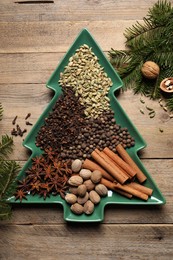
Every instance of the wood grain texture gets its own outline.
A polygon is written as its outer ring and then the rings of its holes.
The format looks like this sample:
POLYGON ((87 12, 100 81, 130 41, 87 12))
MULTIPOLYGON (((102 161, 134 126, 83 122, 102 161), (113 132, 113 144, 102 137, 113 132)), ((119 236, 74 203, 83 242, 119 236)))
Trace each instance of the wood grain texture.
MULTIPOLYGON (((96 259, 111 260, 115 259, 168 260, 173 259, 173 182, 172 178, 173 162, 173 141, 172 137, 173 121, 165 111, 159 106, 158 102, 143 97, 145 104, 140 103, 140 95, 134 95, 131 90, 123 93, 116 93, 118 101, 147 143, 147 147, 139 153, 142 162, 147 170, 154 180, 166 199, 166 204, 162 206, 140 206, 110 205, 105 208, 105 217, 103 222, 99 224, 76 223, 66 223, 63 218, 63 211, 62 206, 58 204, 37 205, 17 204, 12 205, 13 213, 11 220, 0 221, 0 259, 6 260, 17 259, 41 260, 68 259, 96 259), (150 120, 145 105, 152 107, 156 112, 156 116, 150 120), (141 108, 145 111, 144 115, 139 112, 141 108)), ((82 0, 55 0, 51 4, 45 0, 41 1, 0 0, 0 6, 0 101, 4 108, 3 119, 0 123, 0 135, 11 132, 13 118, 18 115, 17 121, 22 128, 27 128, 28 133, 31 129, 31 125, 26 127, 24 118, 29 111, 31 114, 30 121, 35 124, 53 96, 53 92, 46 88, 46 83, 52 73, 81 30, 85 27, 89 29, 94 38, 107 56, 110 48, 125 49, 125 38, 122 32, 137 21, 141 21, 156 0, 145 1, 115 0, 82 0)), ((12 160, 17 160, 22 167, 29 158, 30 152, 22 146, 23 138, 18 137, 14 139, 14 151, 10 158, 12 160)))
POLYGON ((135 22, 132 20, 124 21, 126 20, 117 20, 115 21, 60 21, 52 21, 30 22, 1 22, 0 31, 0 35, 2 35, 0 43, 0 53, 11 53, 34 52, 66 52, 82 29, 87 28, 94 37, 104 51, 108 51, 113 47, 117 49, 121 49, 124 44, 125 38, 123 35, 123 31, 135 22))
MULTIPOLYGON (((140 103, 140 95, 134 95, 131 90, 116 96, 122 107, 139 132, 147 143, 147 147, 140 153, 140 158, 173 158, 172 148, 173 146, 172 132, 173 126, 173 119, 170 119, 169 114, 162 109, 157 101, 153 101, 143 97, 141 98, 145 99, 145 104, 140 103), (147 105, 151 107, 156 111, 156 116, 152 119, 149 117, 147 109, 144 107, 147 105), (145 111, 144 115, 139 112, 142 107, 145 111), (160 132, 159 128, 163 129, 163 132, 160 132)), ((4 112, 3 123, 0 122, 1 127, 0 129, 0 133, 10 133, 13 127, 11 122, 16 115, 18 115, 17 121, 22 129, 26 127, 24 118, 29 111, 31 114, 30 120, 34 125, 52 98, 53 92, 43 84, 1 84, 0 91, 1 101, 4 108, 4 112)), ((13 156, 12 154, 12 159, 19 160, 27 160, 27 154, 25 150, 21 145, 23 138, 19 137, 14 138, 15 148, 13 156)), ((31 127, 27 126, 28 133, 31 129, 31 127)))
POLYGON ((13 0, 1 0, 0 5, 1 14, 0 17, 0 21, 15 21, 19 22, 24 21, 82 21, 97 21, 95 20, 107 21, 121 19, 125 20, 129 20, 141 19, 147 12, 149 7, 157 1, 155 0, 146 1, 144 0, 140 0, 140 6, 138 0, 131 1, 127 0, 118 1, 110 0, 105 1, 103 0, 95 0, 97 1, 89 0, 64 0, 62 1, 58 0, 52 1, 55 3, 44 3, 47 1, 43 0, 39 5, 37 0, 32 1, 30 4, 29 1, 13 0), (26 3, 19 4, 24 1, 26 3))
POLYGON ((1 226, 0 229, 1 240, 0 249, 0 255, 1 259, 50 259, 60 259, 60 255, 64 259, 69 259, 73 260, 80 259, 131 259, 158 259, 160 260, 172 258, 172 249, 173 229, 173 225, 141 225, 117 225, 77 224, 70 224, 66 225, 50 225, 8 226, 1 226))

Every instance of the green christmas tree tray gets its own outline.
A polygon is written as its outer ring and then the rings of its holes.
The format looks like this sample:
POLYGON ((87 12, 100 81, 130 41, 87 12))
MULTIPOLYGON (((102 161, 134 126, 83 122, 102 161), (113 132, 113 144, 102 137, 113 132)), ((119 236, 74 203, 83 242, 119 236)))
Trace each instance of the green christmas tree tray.
MULTIPOLYGON (((23 145, 31 151, 31 155, 27 162, 22 169, 18 176, 18 179, 22 179, 25 175, 25 171, 31 166, 32 162, 32 158, 36 156, 40 155, 44 152, 40 148, 35 145, 35 140, 40 127, 44 124, 44 120, 52 109, 55 103, 61 94, 62 93, 60 85, 58 84, 60 72, 63 72, 64 68, 68 63, 70 58, 81 45, 86 44, 90 47, 92 47, 92 50, 99 59, 101 66, 104 67, 105 71, 111 79, 113 83, 108 95, 110 99, 111 108, 115 112, 115 116, 116 122, 123 127, 127 127, 130 133, 135 139, 135 146, 127 150, 127 151, 139 167, 144 173, 148 177, 144 185, 153 189, 153 193, 151 197, 147 201, 143 201, 139 199, 135 198, 129 199, 111 191, 108 192, 108 196, 101 199, 101 202, 96 206, 94 211, 92 215, 87 215, 83 214, 79 216, 72 213, 68 204, 59 195, 55 196, 51 196, 48 198, 44 199, 37 195, 27 195, 27 200, 22 200, 21 204, 26 203, 30 204, 35 203, 57 203, 63 205, 64 214, 64 218, 66 221, 79 222, 99 222, 104 220, 104 214, 105 206, 109 204, 139 205, 157 205, 166 203, 165 199, 154 181, 141 162, 138 156, 138 151, 146 147, 146 143, 140 134, 130 120, 117 100, 115 96, 115 92, 122 87, 122 82, 120 78, 114 69, 105 56, 101 49, 91 35, 87 29, 83 29, 78 36, 63 58, 60 63, 51 76, 47 83, 47 87, 53 90, 55 94, 45 110, 36 123, 33 127, 23 143, 23 145)), ((21 203, 13 197, 9 199, 11 203, 21 203)))

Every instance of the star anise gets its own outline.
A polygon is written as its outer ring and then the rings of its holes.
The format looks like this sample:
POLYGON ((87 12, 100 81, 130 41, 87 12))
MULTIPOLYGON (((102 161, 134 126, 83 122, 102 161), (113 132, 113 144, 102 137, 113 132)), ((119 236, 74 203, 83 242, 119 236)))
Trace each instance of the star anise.
POLYGON ((19 199, 20 201, 21 203, 22 201, 22 199, 26 199, 27 201, 26 194, 27 196, 27 192, 26 192, 21 189, 20 189, 16 191, 15 196, 15 200, 19 199))

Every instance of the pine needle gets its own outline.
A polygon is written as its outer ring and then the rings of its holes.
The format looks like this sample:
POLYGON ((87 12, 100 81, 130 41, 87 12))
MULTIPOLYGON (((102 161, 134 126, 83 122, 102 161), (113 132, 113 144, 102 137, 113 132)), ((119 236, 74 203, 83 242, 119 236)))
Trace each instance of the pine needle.
POLYGON ((13 148, 13 141, 12 137, 9 137, 8 135, 4 135, 1 137, 0 148, 0 159, 5 158, 3 157, 7 156, 12 152, 13 148))
MULTIPOLYGON (((117 51, 112 48, 109 53, 110 57, 110 61, 117 70, 124 83, 124 90, 131 87, 134 91, 134 93, 140 93, 154 99, 160 98, 162 94, 160 90, 160 83, 164 78, 169 77, 173 75, 173 53, 172 49, 173 43, 173 39, 172 35, 173 29, 173 7, 171 6, 171 2, 165 1, 158 1, 148 10, 148 14, 143 18, 143 22, 136 22, 132 27, 125 29, 124 35, 126 39, 126 43, 127 51, 117 51), (141 72, 141 68, 144 63, 149 60, 153 61, 159 65, 160 69, 160 73, 156 80, 149 80, 143 77, 141 72)), ((167 105, 170 110, 173 110, 173 98, 170 98, 167 105)))

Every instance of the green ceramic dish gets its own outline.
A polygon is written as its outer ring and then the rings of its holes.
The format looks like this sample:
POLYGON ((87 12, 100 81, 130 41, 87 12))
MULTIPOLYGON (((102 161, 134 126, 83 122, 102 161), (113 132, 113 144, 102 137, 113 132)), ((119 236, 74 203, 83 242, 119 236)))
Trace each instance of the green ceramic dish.
MULTIPOLYGON (((93 51, 98 58, 100 63, 104 68, 109 77, 112 79, 113 85, 110 90, 109 95, 111 106, 115 113, 115 117, 118 124, 119 124, 123 127, 127 127, 130 133, 135 139, 135 146, 127 150, 130 155, 147 177, 147 180, 144 185, 153 189, 153 194, 147 202, 140 200, 136 198, 129 199, 117 194, 109 191, 108 197, 102 198, 101 202, 97 205, 93 214, 89 216, 83 214, 79 216, 72 213, 68 204, 59 196, 51 196, 45 200, 36 195, 27 195, 27 200, 23 200, 22 203, 58 203, 62 205, 64 210, 64 218, 66 221, 81 222, 101 222, 104 218, 104 209, 106 205, 111 204, 139 205, 156 205, 165 203, 165 199, 161 193, 157 186, 149 174, 142 164, 137 154, 138 151, 142 149, 147 145, 120 105, 117 100, 115 96, 115 91, 122 87, 122 82, 118 75, 105 56, 98 45, 90 34, 87 29, 83 29, 78 36, 54 72, 50 78, 47 83, 47 87, 51 89, 55 92, 54 96, 51 101, 30 132, 26 138, 23 144, 25 147, 31 150, 31 155, 26 164, 25 164, 18 177, 18 179, 22 179, 24 177, 26 169, 27 169, 31 166, 32 158, 43 153, 35 144, 35 139, 40 128, 44 123, 44 119, 48 114, 51 110, 61 93, 61 88, 58 83, 60 72, 62 72, 67 64, 69 59, 82 44, 86 44, 91 47, 93 51)), ((19 200, 15 201, 14 197, 10 199, 10 203, 20 203, 19 200)))

